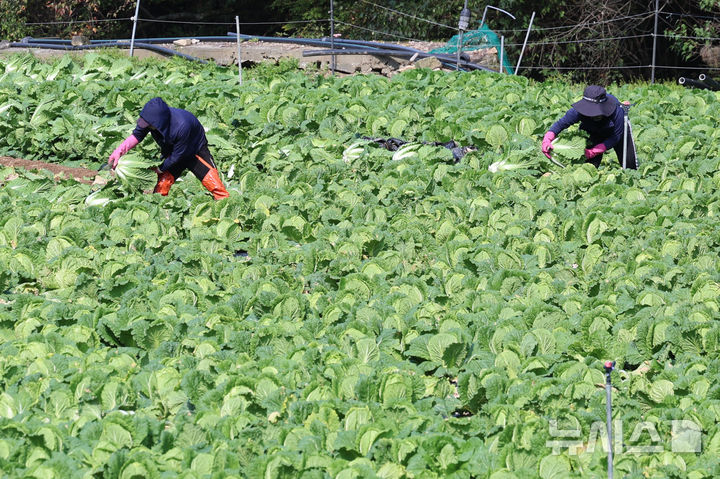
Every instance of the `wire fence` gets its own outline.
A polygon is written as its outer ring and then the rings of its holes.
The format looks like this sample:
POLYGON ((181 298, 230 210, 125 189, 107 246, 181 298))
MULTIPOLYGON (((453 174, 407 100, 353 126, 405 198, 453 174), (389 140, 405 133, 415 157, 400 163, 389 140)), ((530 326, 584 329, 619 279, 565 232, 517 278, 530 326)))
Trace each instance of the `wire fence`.
POLYGON ((359 30, 368 32, 377 35, 381 35, 394 38, 410 41, 423 41, 418 39, 396 34, 376 30, 344 22, 336 20, 335 21, 336 24, 348 26, 359 30))
MULTIPOLYGON (((505 48, 527 48, 566 45, 576 45, 648 39, 683 40, 703 41, 707 43, 720 41, 720 37, 666 33, 648 32, 601 37, 562 39, 562 35, 568 36, 570 32, 581 32, 585 29, 621 22, 633 22, 636 27, 653 18, 657 21, 660 18, 670 26, 670 18, 702 20, 720 22, 720 17, 716 16, 674 12, 663 12, 658 8, 653 11, 628 15, 623 15, 602 20, 590 21, 551 27, 533 26, 532 33, 556 33, 560 38, 553 40, 527 41, 523 43, 503 42, 505 48)), ((401 41, 421 42, 424 40, 390 31, 384 31, 331 18, 284 20, 280 21, 232 22, 188 20, 174 20, 151 18, 119 17, 119 18, 39 22, 26 22, 26 26, 80 25, 116 22, 127 22, 203 26, 234 26, 291 25, 328 24, 332 33, 336 24, 375 37, 388 38, 401 41)), ((643 70, 652 69, 654 78, 654 70, 699 70, 718 71, 720 68, 710 67, 657 65, 654 52, 651 64, 621 65, 608 66, 580 65, 575 66, 546 64, 540 65, 522 65, 523 70, 587 71, 600 70, 643 70)), ((452 31, 458 31, 457 27, 431 19, 408 13, 368 0, 358 0, 362 3, 377 9, 378 13, 393 17, 402 17, 452 31)), ((497 35, 513 34, 529 32, 525 27, 514 29, 493 29, 497 35)))
POLYGON ((360 0, 361 2, 392 13, 397 15, 411 18, 422 22, 449 29, 453 30, 457 30, 457 27, 452 26, 444 24, 428 19, 427 19, 403 12, 371 2, 368 0, 360 0))
MULTIPOLYGON (((618 17, 606 20, 585 22, 563 26, 547 27, 534 27, 532 31, 552 31, 571 30, 580 28, 584 28, 624 21, 644 17, 644 19, 650 18, 655 14, 651 13, 641 13, 643 14, 638 14, 618 17)), ((493 29, 497 33, 512 33, 525 32, 527 29, 493 29)))
MULTIPOLYGON (((202 25, 215 26, 220 25, 231 26, 235 26, 237 22, 207 22, 191 21, 175 20, 153 19, 148 19, 138 18, 138 22, 171 24, 188 25, 202 25)), ((331 19, 318 19, 314 20, 302 20, 280 21, 247 22, 240 22, 240 25, 246 26, 261 25, 311 24, 314 23, 329 23, 331 19)))
POLYGON ((123 18, 103 19, 81 20, 58 21, 46 22, 27 22, 23 24, 26 26, 39 26, 62 25, 85 24, 104 23, 113 22, 132 21, 134 17, 125 17, 123 18))
MULTIPOLYGON (((641 34, 639 35, 634 35, 614 37, 608 37, 594 38, 570 40, 554 41, 527 42, 527 46, 557 45, 570 44, 577 44, 592 43, 633 39, 653 37, 653 34, 641 34)), ((522 46, 524 43, 505 43, 505 46, 522 46)))
POLYGON ((687 14, 672 12, 662 12, 662 14, 668 16, 672 16, 686 18, 700 19, 713 21, 720 22, 720 17, 715 16, 711 16, 692 14, 687 14))

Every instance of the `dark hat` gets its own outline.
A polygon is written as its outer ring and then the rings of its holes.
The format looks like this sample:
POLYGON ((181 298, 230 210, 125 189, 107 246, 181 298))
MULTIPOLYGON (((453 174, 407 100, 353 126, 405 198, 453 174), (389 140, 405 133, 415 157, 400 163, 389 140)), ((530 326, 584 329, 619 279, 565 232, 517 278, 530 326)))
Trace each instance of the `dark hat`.
POLYGON ((137 122, 137 126, 143 129, 147 128, 151 125, 141 117, 140 116, 137 122))
POLYGON ((603 87, 595 85, 590 85, 585 88, 582 99, 571 106, 582 115, 590 117, 599 116, 611 116, 615 111, 619 103, 617 99, 612 95, 608 95, 606 91, 603 87))

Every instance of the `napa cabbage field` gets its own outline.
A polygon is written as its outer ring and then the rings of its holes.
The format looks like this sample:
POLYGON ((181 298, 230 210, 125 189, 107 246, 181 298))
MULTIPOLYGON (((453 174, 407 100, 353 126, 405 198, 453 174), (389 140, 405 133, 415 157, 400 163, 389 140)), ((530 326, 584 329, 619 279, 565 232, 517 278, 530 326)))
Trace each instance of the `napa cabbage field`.
MULTIPOLYGON (((611 151, 599 169, 564 158, 561 170, 539 152, 543 132, 581 95, 583 86, 491 74, 409 70, 390 78, 360 75, 346 78, 296 71, 293 65, 256 68, 239 87, 235 70, 180 62, 141 62, 103 53, 43 62, 25 55, 0 59, 0 154, 97 169, 133 127, 143 103, 156 95, 199 116, 231 197, 216 203, 189 173, 164 197, 134 191, 112 179, 103 187, 53 178, 49 172, 0 169, 0 478, 432 478, 545 479, 606 476, 604 361, 614 359, 615 477, 700 479, 720 476, 720 256, 720 148, 716 93, 645 84, 610 85, 607 91, 630 102, 641 169, 622 171, 611 151), (702 442, 680 448, 676 421, 696 425, 702 442), (397 154, 362 137, 400 138, 416 143, 397 154), (456 163, 448 149, 424 143, 453 141, 477 147, 456 163)), ((157 148, 148 139, 133 151, 157 162, 157 148)))

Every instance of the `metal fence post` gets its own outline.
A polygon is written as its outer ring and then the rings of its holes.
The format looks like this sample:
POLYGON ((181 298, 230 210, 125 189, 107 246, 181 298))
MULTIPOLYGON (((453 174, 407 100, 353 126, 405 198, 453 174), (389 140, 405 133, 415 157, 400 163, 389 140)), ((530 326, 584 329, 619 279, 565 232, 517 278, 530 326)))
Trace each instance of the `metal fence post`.
POLYGON ((500 54, 499 58, 500 62, 499 71, 501 73, 503 73, 503 69, 504 51, 504 36, 505 35, 501 36, 500 49, 500 54))
POLYGON ((656 0, 655 5, 654 25, 653 38, 652 62, 651 69, 651 83, 654 83, 655 77, 656 56, 657 36, 658 23, 659 9, 659 0, 656 0))
POLYGON ((238 69, 239 79, 239 84, 242 85, 242 76, 241 53, 241 46, 240 33, 239 16, 235 16, 236 24, 237 46, 238 69))
POLYGON ((608 461, 607 465, 608 471, 608 479, 613 479, 614 476, 613 471, 613 444, 612 421, 612 394, 611 373, 615 366, 615 361, 606 361, 604 366, 606 379, 605 390, 606 388, 606 422, 608 441, 608 461))
POLYGON ((459 71, 459 65, 461 57, 462 44, 464 43, 463 39, 464 35, 464 31, 460 29, 459 31, 458 38, 458 42, 456 54, 456 71, 459 71))
POLYGON ((627 109, 624 116, 623 135, 623 162, 622 166, 623 170, 627 169, 627 156, 628 134, 628 115, 629 111, 627 109))
MULTIPOLYGON (((335 49, 334 42, 335 35, 334 32, 334 1, 330 0, 330 35, 331 49, 333 50, 335 49)), ((336 65, 336 55, 333 54, 331 57, 331 71, 333 75, 335 75, 336 65)))
POLYGON ((456 54, 456 71, 459 71, 460 69, 459 65, 464 42, 464 31, 469 27, 470 17, 470 12, 468 8, 468 0, 465 0, 463 9, 461 12, 458 27, 459 32, 458 37, 458 42, 456 54))
POLYGON ((132 57, 134 53, 134 44, 135 40, 137 23, 138 19, 139 12, 140 0, 137 0, 136 5, 135 14, 133 18, 132 17, 133 22, 133 26, 130 47, 130 51, 129 55, 132 57))
POLYGON ((522 58, 528 41, 535 15, 535 11, 533 11, 525 38, 516 67, 514 74, 517 75, 520 67, 522 58))

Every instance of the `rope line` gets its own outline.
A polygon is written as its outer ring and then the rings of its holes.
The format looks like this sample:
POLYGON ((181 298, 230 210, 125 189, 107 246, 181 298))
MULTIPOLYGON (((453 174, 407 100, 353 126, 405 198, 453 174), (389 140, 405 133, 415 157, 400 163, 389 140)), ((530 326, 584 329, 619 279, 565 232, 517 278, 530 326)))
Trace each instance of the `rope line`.
POLYGON ((369 32, 376 33, 384 35, 402 39, 412 41, 422 41, 420 40, 391 33, 374 30, 341 21, 335 20, 335 23, 348 26, 369 32))
POLYGON ((657 36, 662 38, 677 39, 684 39, 703 40, 716 41, 720 40, 720 38, 716 37, 705 37, 691 36, 687 36, 667 34, 658 34, 657 36))
POLYGON ((656 65, 655 68, 665 69, 686 70, 710 70, 715 71, 720 70, 720 67, 702 67, 680 66, 666 66, 656 65))
MULTIPOLYGON (((172 20, 150 19, 138 18, 139 22, 157 23, 176 24, 201 25, 216 25, 235 26, 236 22, 208 22, 186 21, 172 20)), ((241 25, 256 25, 297 24, 301 24, 325 22, 329 22, 329 19, 319 19, 315 20, 306 20, 284 21, 262 22, 240 22, 241 25)))
POLYGON ((716 21, 720 21, 720 17, 714 16, 687 14, 672 12, 662 12, 662 15, 674 16, 679 17, 683 17, 701 19, 711 20, 716 21))
MULTIPOLYGON (((521 66, 520 69, 541 70, 539 69, 556 70, 590 70, 613 69, 648 69, 652 68, 652 65, 625 65, 621 66, 584 66, 572 67, 550 66, 521 66)), ((703 67, 681 66, 655 65, 656 70, 657 69, 688 70, 716 71, 720 71, 720 67, 703 67)))
MULTIPOLYGON (((550 31, 566 29, 571 29, 579 27, 593 26, 636 18, 640 17, 644 17, 648 18, 652 17, 655 13, 642 13, 632 15, 624 16, 606 20, 580 23, 571 25, 552 27, 533 27, 532 31, 550 31)), ((508 29, 504 30, 498 29, 493 29, 494 32, 508 33, 515 32, 524 32, 528 29, 508 29)))
POLYGON ((593 66, 571 67, 549 66, 521 66, 520 69, 534 69, 563 70, 593 70, 616 69, 632 69, 651 68, 651 65, 624 65, 622 66, 593 66))
POLYGON ((379 8, 389 11, 393 13, 411 18, 431 24, 453 30, 457 30, 459 28, 448 25, 440 23, 427 19, 413 15, 409 14, 396 10, 371 2, 367 0, 359 0, 362 2, 373 6, 379 8))
MULTIPOLYGON (((644 34, 640 35, 636 35, 616 37, 606 37, 593 39, 577 40, 558 41, 536 42, 530 42, 527 44, 528 46, 535 45, 547 45, 564 44, 587 43, 592 43, 606 41, 611 41, 641 38, 650 37, 654 36, 651 34, 644 34)), ((505 43, 505 46, 522 46, 522 43, 505 43)))
POLYGON ((110 22, 127 21, 132 20, 132 16, 127 18, 104 19, 86 20, 57 21, 49 22, 28 22, 23 25, 29 26, 32 25, 34 26, 49 25, 71 24, 86 23, 99 23, 110 22))

